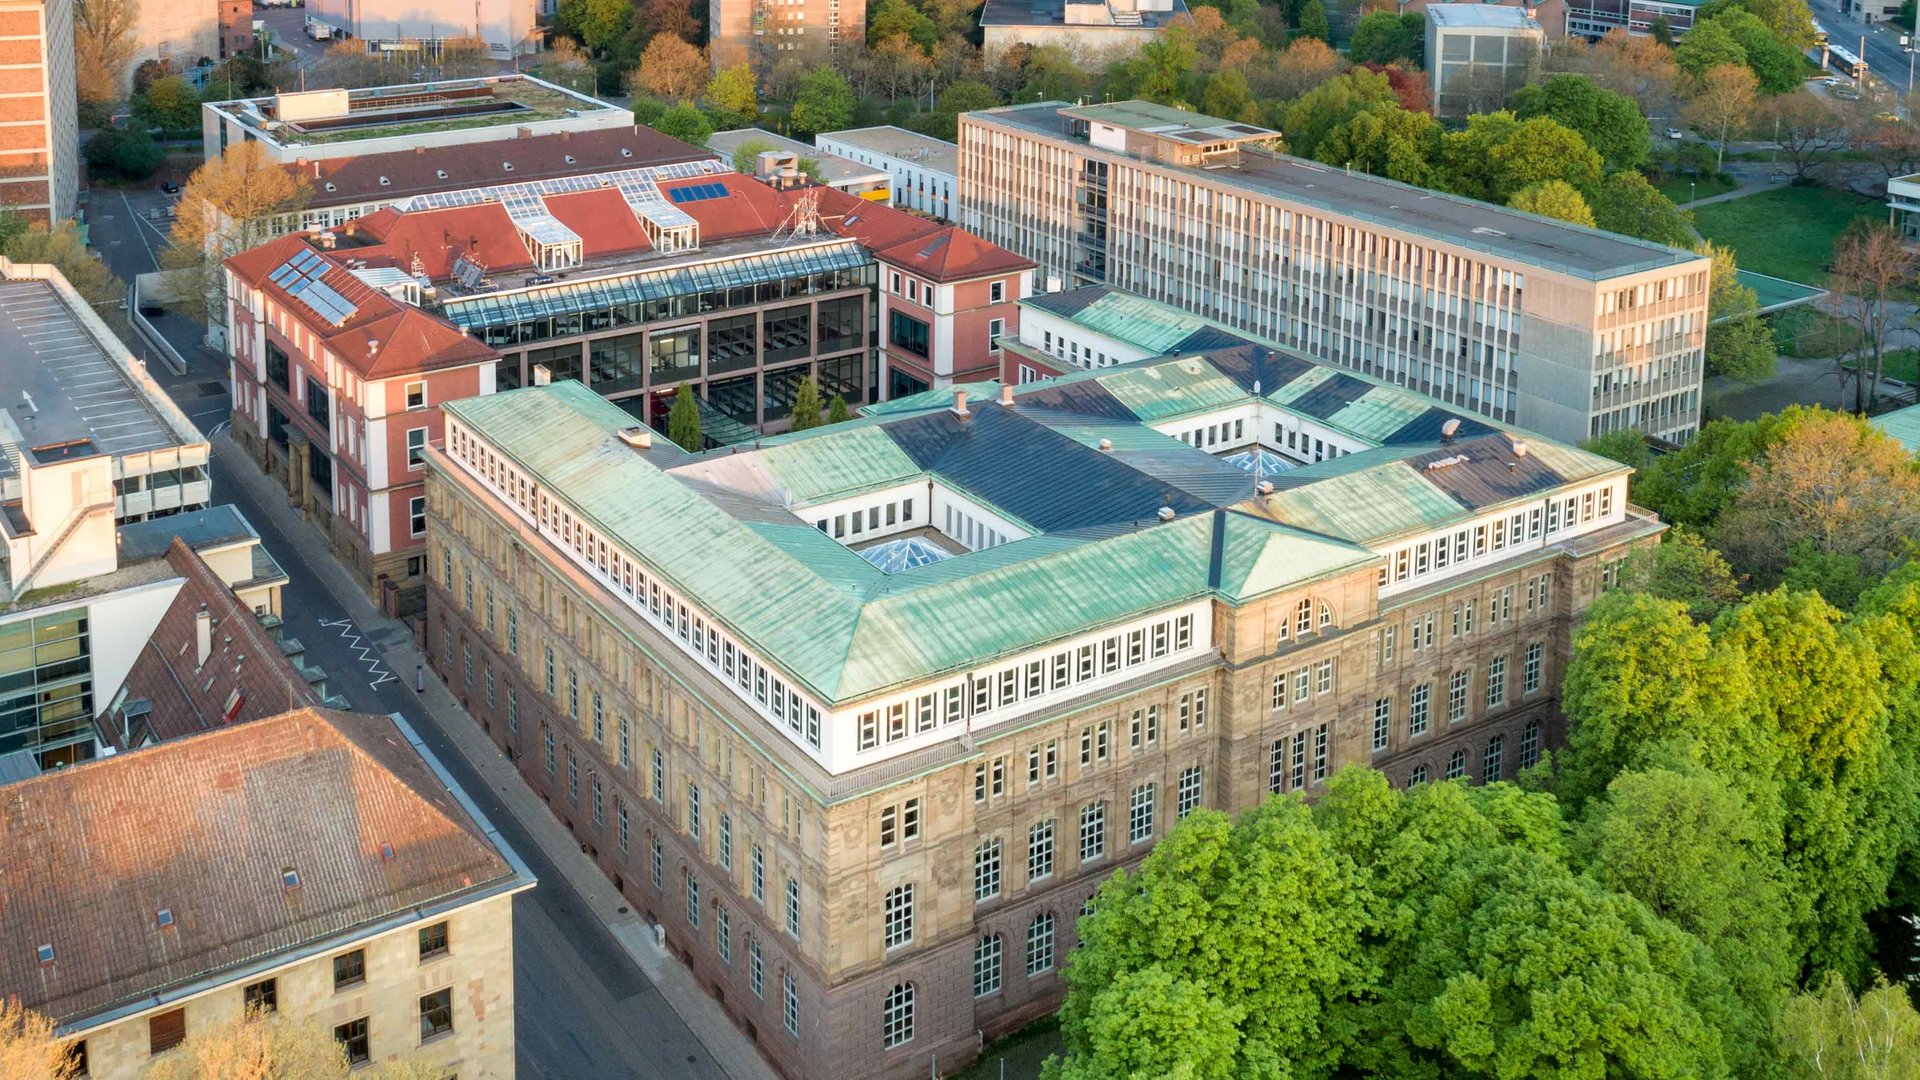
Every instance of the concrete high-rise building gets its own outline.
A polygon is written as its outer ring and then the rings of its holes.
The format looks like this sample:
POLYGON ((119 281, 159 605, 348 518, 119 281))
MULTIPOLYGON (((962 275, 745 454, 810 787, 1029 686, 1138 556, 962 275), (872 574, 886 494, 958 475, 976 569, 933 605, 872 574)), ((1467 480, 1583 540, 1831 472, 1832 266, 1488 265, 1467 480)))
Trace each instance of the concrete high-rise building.
POLYGON ((981 1044, 1056 1007, 1079 913, 1113 869, 1133 866, 1178 820, 1200 806, 1238 812, 1276 793, 1312 792, 1350 762, 1382 769, 1395 783, 1511 777, 1561 738, 1558 690, 1577 618, 1661 523, 1626 502, 1626 467, 1287 352, 1243 344, 1085 370, 1027 385, 968 384, 868 407, 866 418, 689 457, 581 384, 569 381, 448 403, 444 445, 428 448, 426 653, 442 678, 695 975, 788 1078, 910 1080, 965 1064, 981 1044))
POLYGON ((73 216, 77 198, 79 166, 73 0, 0 0, 0 131, 0 202, 32 221, 47 224, 73 216))
POLYGON ((1503 106, 1521 85, 1544 45, 1546 32, 1528 9, 1480 3, 1441 3, 1426 8, 1426 53, 1436 114, 1456 118, 1472 112, 1492 111, 1503 106))
POLYGON ((824 60, 843 43, 863 43, 866 32, 866 0, 711 0, 709 7, 709 54, 716 70, 746 62, 761 70, 786 57, 824 60))
POLYGON ((1326 361, 1427 393, 1458 408, 1571 442, 1627 427, 1682 443, 1698 431, 1709 286, 1709 261, 1688 252, 1282 155, 1271 149, 1280 132, 1137 101, 1080 107, 1054 102, 967 113, 960 119, 959 214, 964 229, 1037 262, 1050 287, 1104 283, 1180 308, 1326 361))

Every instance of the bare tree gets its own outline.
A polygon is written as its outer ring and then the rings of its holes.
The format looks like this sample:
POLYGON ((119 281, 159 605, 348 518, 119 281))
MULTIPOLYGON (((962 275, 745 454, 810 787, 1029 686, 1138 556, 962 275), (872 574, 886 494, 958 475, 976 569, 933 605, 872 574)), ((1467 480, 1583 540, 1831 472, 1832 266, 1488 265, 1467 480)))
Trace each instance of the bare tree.
POLYGON ((138 21, 138 0, 84 0, 75 8, 74 47, 76 66, 76 93, 81 101, 93 104, 108 104, 122 100, 127 85, 128 67, 136 47, 135 34, 138 21))
POLYGON ((648 44, 641 57, 639 65, 628 75, 629 93, 646 93, 672 102, 693 101, 703 91, 712 71, 706 56, 701 49, 672 34, 657 34, 648 44))
POLYGON ((1683 113, 1696 128, 1713 134, 1717 145, 1716 172, 1723 166, 1727 144, 1751 118, 1757 93, 1757 77, 1744 65, 1724 64, 1705 70, 1690 89, 1683 113))
POLYGON ((1915 277, 1915 258, 1896 229, 1879 220, 1855 219, 1836 241, 1829 281, 1831 313, 1857 330, 1863 340, 1862 375, 1856 378, 1854 411, 1863 415, 1876 398, 1879 381, 1884 372, 1886 337, 1900 315, 1903 301, 1909 296, 1915 277))
MULTIPOLYGON (((1913 120, 1889 121, 1882 118, 1884 107, 1872 101, 1864 99, 1852 104, 1848 111, 1848 122, 1851 133, 1851 147, 1879 165, 1888 181, 1920 170, 1920 128, 1913 120)), ((1910 101, 1910 106, 1920 101, 1910 101)))
POLYGON ((1763 102, 1755 129, 1758 133, 1771 131, 1771 142, 1793 167, 1795 179, 1803 181, 1809 180, 1829 163, 1833 154, 1847 146, 1848 126, 1845 119, 1811 91, 1802 88, 1792 93, 1772 97, 1763 102))
POLYGON ((0 1076, 25 1080, 68 1080, 75 1075, 76 1065, 66 1045, 53 1039, 53 1022, 43 1015, 21 1007, 17 998, 0 997, 0 1076))

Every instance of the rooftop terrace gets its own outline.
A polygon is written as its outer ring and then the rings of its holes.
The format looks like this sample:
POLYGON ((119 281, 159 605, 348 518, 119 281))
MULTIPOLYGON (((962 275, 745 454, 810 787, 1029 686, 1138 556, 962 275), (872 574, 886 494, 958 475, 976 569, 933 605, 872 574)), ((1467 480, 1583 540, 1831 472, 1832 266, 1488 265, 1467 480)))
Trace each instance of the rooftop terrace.
POLYGON ((504 75, 380 87, 286 92, 267 97, 208 103, 206 107, 228 120, 240 124, 274 147, 316 147, 381 139, 396 139, 496 127, 515 127, 568 119, 632 123, 630 111, 527 75, 504 75))
MULTIPOLYGON (((1158 161, 1155 166, 1191 177, 1196 183, 1266 197, 1335 214, 1523 264, 1595 280, 1697 261, 1701 256, 1686 251, 1342 169, 1247 146, 1236 165, 1199 169, 1158 161)), ((1065 142, 1083 142, 1067 133, 1070 116, 1150 132, 1169 121, 1168 113, 1183 117, 1186 128, 1196 131, 1231 130, 1231 121, 1135 102, 1079 108, 1058 101, 1006 107, 967 114, 963 122, 1012 127, 1065 142)))

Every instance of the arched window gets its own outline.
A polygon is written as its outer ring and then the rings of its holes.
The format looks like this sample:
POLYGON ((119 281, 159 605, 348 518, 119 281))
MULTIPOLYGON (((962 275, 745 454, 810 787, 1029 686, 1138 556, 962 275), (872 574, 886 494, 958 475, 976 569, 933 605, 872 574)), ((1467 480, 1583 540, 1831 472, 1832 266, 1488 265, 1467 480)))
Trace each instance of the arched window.
POLYGON ((1294 629, 1296 636, 1303 636, 1311 632, 1313 625, 1313 602, 1309 599, 1301 599, 1297 604, 1294 622, 1294 629))
POLYGON ((911 982, 896 984, 887 992, 883 1005, 883 1048, 895 1047, 911 1040, 913 1036, 915 987, 911 982))
POLYGON ((1318 627, 1323 630, 1330 628, 1333 624, 1333 614, 1330 605, 1323 601, 1319 605, 1318 627))
POLYGON ((1449 757, 1446 772, 1446 779, 1451 780, 1466 777, 1466 754, 1464 749, 1455 749, 1449 757))
POLYGON ((1428 782, 1429 774, 1426 766, 1422 765, 1413 769, 1409 774, 1407 784, 1409 788, 1428 782))
POLYGON ((1051 912, 1041 912, 1034 917, 1030 924, 1027 940, 1027 975, 1034 975, 1051 970, 1054 965, 1054 943, 1055 919, 1051 912))
POLYGON ((1002 981, 1003 939, 999 934, 982 936, 977 943, 974 961, 974 992, 976 997, 987 996, 1000 990, 1002 981))

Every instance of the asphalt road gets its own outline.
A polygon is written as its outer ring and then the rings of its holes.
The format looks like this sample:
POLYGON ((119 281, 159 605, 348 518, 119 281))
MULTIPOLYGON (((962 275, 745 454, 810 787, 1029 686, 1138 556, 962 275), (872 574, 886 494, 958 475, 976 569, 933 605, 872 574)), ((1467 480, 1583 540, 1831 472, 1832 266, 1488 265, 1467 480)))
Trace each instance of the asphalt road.
MULTIPOLYGON (((346 697, 357 711, 402 713, 540 879, 539 887, 516 898, 514 927, 517 1067, 521 1080, 579 1080, 605 1078, 727 1080, 723 1072, 506 808, 488 797, 488 791, 410 689, 415 672, 389 673, 351 651, 361 633, 295 547, 215 456, 211 471, 215 499, 235 504, 261 534, 263 544, 289 574, 282 601, 289 633, 305 644, 307 658, 327 670, 329 689, 346 697)), ((92 241, 118 275, 127 277, 154 269, 164 236, 141 220, 140 211, 166 201, 158 191, 125 192, 96 186, 91 195, 92 241)), ((229 395, 223 358, 196 347, 183 320, 167 336, 189 361, 189 374, 178 377, 156 361, 150 371, 199 428, 214 435, 228 423, 229 395)))
POLYGON ((1899 46, 1899 36, 1906 32, 1892 24, 1878 21, 1868 24, 1860 22, 1854 14, 1842 15, 1838 0, 1808 0, 1814 18, 1828 31, 1830 43, 1859 53, 1862 34, 1866 39, 1866 58, 1870 73, 1901 95, 1908 91, 1909 55, 1899 46))

